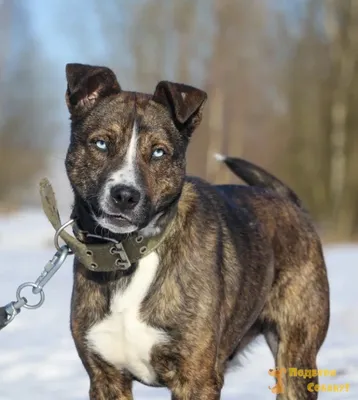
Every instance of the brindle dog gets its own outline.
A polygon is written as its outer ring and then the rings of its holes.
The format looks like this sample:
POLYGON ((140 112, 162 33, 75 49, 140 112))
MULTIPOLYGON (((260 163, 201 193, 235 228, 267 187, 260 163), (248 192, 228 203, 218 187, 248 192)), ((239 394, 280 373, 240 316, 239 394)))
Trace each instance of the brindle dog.
MULTIPOLYGON (((83 230, 121 241, 138 231, 144 236, 166 234, 158 248, 135 263, 126 271, 94 272, 75 261, 71 319, 71 329, 78 353, 90 378, 90 398, 98 400, 132 400, 132 383, 134 379, 148 385, 168 387, 173 400, 219 400, 225 372, 231 360, 258 334, 264 335, 276 361, 276 367, 316 369, 316 356, 325 338, 329 320, 329 290, 321 244, 310 217, 295 194, 281 182, 263 170, 243 160, 222 157, 223 162, 250 185, 214 186, 198 178, 187 177, 185 173, 186 150, 191 136, 201 119, 206 96, 203 91, 186 85, 163 81, 158 84, 153 95, 122 90, 113 72, 107 68, 69 63, 66 70, 68 84, 66 98, 71 117, 72 134, 66 161, 67 172, 75 195, 74 212, 78 224, 83 230)), ((284 378, 285 392, 280 398, 289 400, 315 399, 318 395, 307 391, 307 383, 318 382, 317 378, 284 378)))

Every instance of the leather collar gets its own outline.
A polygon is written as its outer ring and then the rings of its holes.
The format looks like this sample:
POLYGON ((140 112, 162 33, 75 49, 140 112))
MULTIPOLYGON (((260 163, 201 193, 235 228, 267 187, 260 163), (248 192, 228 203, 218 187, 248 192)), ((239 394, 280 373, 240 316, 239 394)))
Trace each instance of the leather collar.
POLYGON ((174 218, 172 218, 163 230, 159 234, 148 237, 144 237, 139 233, 135 232, 127 236, 120 242, 112 238, 95 235, 80 229, 75 219, 70 223, 62 224, 60 219, 55 196, 53 189, 49 181, 45 178, 40 181, 40 193, 44 212, 56 231, 56 236, 61 238, 84 266, 91 271, 102 272, 108 272, 120 270, 127 270, 135 263, 152 252, 156 250, 166 237, 172 227, 174 218), (74 236, 66 232, 64 228, 72 224, 74 236), (93 243, 93 238, 101 240, 93 243))

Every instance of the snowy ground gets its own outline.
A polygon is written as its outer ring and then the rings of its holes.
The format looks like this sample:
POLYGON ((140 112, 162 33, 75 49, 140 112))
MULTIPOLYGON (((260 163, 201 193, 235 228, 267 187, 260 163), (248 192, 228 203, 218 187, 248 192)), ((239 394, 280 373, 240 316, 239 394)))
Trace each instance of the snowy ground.
MULTIPOLYGON (((69 303, 72 280, 71 265, 72 259, 68 260, 46 288, 46 301, 42 308, 34 311, 24 310, 10 325, 0 332, 0 400, 41 399, 72 399, 83 400, 88 398, 88 379, 76 354, 69 332, 69 303)), ((337 369, 337 377, 322 378, 321 383, 351 384, 348 393, 322 393, 319 399, 358 399, 358 296, 356 287, 358 283, 358 246, 346 246, 327 247, 325 252, 330 277, 332 314, 329 334, 319 355, 319 369, 337 369)), ((0 306, 14 299, 17 286, 27 280, 34 280, 53 253, 51 242, 52 229, 39 210, 15 215, 10 218, 0 217, 0 306)), ((243 367, 227 376, 222 398, 228 400, 240 399, 261 400, 273 400, 274 396, 267 388, 275 383, 266 371, 274 366, 272 357, 264 343, 259 341, 251 350, 243 361, 243 367)), ((163 389, 153 389, 137 384, 135 388, 135 399, 170 399, 169 393, 163 389)))

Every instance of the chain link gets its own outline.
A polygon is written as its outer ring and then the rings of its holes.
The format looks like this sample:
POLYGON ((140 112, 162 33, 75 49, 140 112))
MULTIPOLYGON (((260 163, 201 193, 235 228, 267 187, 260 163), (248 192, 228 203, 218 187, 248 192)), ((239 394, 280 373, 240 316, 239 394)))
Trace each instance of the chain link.
POLYGON ((45 294, 43 290, 44 287, 64 263, 68 255, 72 254, 68 246, 64 245, 59 247, 52 259, 48 261, 39 277, 37 278, 35 282, 26 282, 22 284, 17 288, 16 295, 17 300, 12 302, 1 308, 3 317, 0 320, 0 329, 8 325, 16 316, 21 311, 22 307, 29 309, 36 309, 42 306, 45 300, 45 294), (32 293, 41 297, 38 302, 34 304, 29 304, 26 298, 21 293, 26 287, 32 287, 32 293))

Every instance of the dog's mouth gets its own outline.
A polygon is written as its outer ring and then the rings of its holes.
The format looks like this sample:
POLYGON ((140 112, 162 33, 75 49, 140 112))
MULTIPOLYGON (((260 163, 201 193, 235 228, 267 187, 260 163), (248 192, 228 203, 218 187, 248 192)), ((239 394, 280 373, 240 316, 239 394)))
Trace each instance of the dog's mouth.
POLYGON ((136 231, 138 228, 138 224, 131 218, 121 213, 111 212, 106 211, 101 207, 96 207, 91 204, 90 206, 91 214, 94 219, 99 226, 112 232, 118 234, 127 234, 136 231))
POLYGON ((114 233, 123 234, 131 233, 138 230, 138 225, 135 220, 121 213, 116 213, 106 212, 102 209, 100 215, 97 219, 97 222, 103 227, 114 233))
POLYGON ((132 233, 146 227, 149 221, 150 213, 150 203, 142 201, 135 209, 125 212, 118 208, 113 206, 110 201, 104 199, 96 204, 90 204, 91 214, 97 224, 113 233, 124 234, 132 233))
POLYGON ((117 214, 107 213, 102 211, 103 216, 111 220, 114 220, 120 222, 127 222, 131 224, 133 224, 133 221, 129 218, 126 216, 122 214, 117 214))
POLYGON ((94 205, 89 203, 89 206, 92 213, 92 215, 96 216, 100 218, 104 218, 113 221, 122 222, 126 222, 130 224, 134 224, 134 223, 131 218, 121 213, 117 213, 105 211, 102 207, 98 206, 94 206, 94 205))

